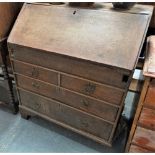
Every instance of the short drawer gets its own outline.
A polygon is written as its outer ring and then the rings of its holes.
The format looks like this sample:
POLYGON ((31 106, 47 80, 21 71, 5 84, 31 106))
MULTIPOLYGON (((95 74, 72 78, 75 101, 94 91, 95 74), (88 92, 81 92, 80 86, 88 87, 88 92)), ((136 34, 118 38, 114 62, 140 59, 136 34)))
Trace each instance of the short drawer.
POLYGON ((110 87, 106 85, 99 84, 82 79, 77 78, 65 75, 61 75, 61 86, 68 89, 84 94, 90 96, 95 97, 95 98, 103 100, 110 103, 117 104, 119 105, 121 103, 123 95, 124 95, 124 90, 119 89, 114 87, 110 87))
POLYGON ((22 47, 18 45, 14 47, 14 49, 10 48, 10 53, 11 59, 15 59, 37 65, 42 66, 46 68, 52 69, 70 74, 78 76, 95 81, 103 83, 121 88, 125 89, 128 85, 129 80, 129 76, 131 75, 130 71, 122 70, 117 68, 105 66, 102 64, 100 64, 79 59, 61 55, 52 53, 53 52, 47 52, 29 48, 27 47, 22 47))
POLYGON ((45 69, 45 68, 30 64, 22 62, 15 60, 16 61, 12 61, 15 74, 16 73, 17 73, 27 76, 37 79, 53 84, 57 85, 58 83, 58 73, 55 72, 51 70, 45 69))
POLYGON ((118 110, 118 107, 115 107, 111 105, 105 103, 101 101, 96 100, 92 98, 87 97, 83 95, 80 95, 65 89, 57 87, 58 86, 50 85, 48 84, 40 81, 25 77, 20 75, 16 75, 17 79, 17 83, 18 87, 31 91, 44 96, 54 99, 69 105, 73 107, 77 108, 92 114, 103 118, 108 121, 114 122, 116 118, 118 110))
POLYGON ((72 127, 85 132, 91 134, 95 136, 103 139, 108 140, 112 130, 112 125, 104 121, 93 116, 83 112, 70 107, 59 102, 53 100, 49 100, 46 98, 36 95, 32 93, 20 90, 19 91, 21 102, 21 104, 40 113, 42 113, 48 116, 53 119, 66 124, 72 127))

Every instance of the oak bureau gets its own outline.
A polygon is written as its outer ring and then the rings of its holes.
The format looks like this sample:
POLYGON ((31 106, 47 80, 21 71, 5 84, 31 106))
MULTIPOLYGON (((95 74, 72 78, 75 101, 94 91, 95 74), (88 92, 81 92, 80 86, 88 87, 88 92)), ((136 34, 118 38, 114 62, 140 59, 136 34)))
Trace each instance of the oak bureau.
POLYGON ((131 81, 132 75, 138 59, 145 36, 150 20, 153 8, 150 6, 137 5, 132 10, 121 12, 112 10, 111 7, 107 6, 103 3, 95 4, 89 8, 81 8, 68 6, 68 4, 58 5, 53 5, 45 3, 39 4, 25 4, 22 9, 8 40, 8 47, 17 86, 19 101, 20 99, 20 112, 23 117, 30 115, 38 115, 57 124, 83 135, 103 144, 111 146, 115 132, 122 110, 129 85, 131 81))

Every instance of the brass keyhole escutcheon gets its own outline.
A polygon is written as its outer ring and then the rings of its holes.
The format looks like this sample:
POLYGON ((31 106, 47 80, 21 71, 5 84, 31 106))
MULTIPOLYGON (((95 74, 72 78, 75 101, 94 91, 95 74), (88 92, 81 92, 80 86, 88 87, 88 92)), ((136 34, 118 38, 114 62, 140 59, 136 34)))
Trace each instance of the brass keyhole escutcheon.
POLYGON ((86 107, 90 106, 89 105, 89 102, 85 100, 82 100, 81 103, 86 107))
POLYGON ((89 82, 90 83, 86 84, 85 88, 85 92, 88 96, 89 95, 93 94, 96 88, 96 85, 89 82))
POLYGON ((40 85, 38 83, 34 82, 32 82, 32 86, 35 88, 39 89, 40 87, 40 85))

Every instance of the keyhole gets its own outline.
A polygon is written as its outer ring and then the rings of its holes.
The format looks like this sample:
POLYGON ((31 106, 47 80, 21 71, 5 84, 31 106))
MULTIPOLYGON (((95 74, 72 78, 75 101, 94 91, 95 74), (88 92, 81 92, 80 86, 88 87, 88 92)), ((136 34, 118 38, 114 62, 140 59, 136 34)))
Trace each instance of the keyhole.
POLYGON ((128 82, 129 76, 127 75, 123 75, 122 80, 124 82, 128 82))
POLYGON ((76 11, 74 11, 73 13, 75 16, 76 12, 76 11))

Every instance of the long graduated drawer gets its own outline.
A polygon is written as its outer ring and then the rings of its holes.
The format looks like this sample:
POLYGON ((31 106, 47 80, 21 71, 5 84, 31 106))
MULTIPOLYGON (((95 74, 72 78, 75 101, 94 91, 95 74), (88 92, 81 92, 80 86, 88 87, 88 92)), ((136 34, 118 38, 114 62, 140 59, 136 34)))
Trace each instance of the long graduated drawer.
POLYGON ((50 100, 32 93, 25 91, 21 90, 20 89, 19 94, 21 98, 21 103, 22 105, 34 110, 35 111, 39 113, 47 115, 48 117, 73 128, 76 129, 77 129, 86 134, 90 134, 97 138, 98 140, 105 139, 105 141, 109 139, 112 129, 113 125, 98 118, 94 116, 76 109, 69 106, 63 104, 54 100, 50 100), (74 116, 74 117, 71 116, 75 115, 74 116))

